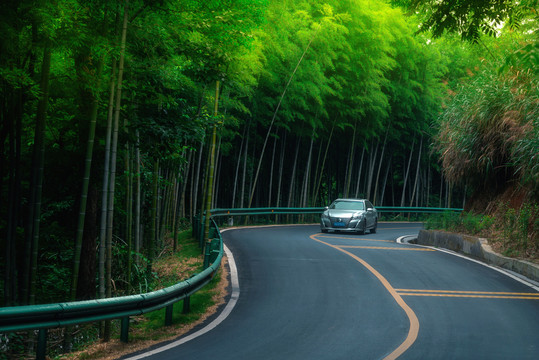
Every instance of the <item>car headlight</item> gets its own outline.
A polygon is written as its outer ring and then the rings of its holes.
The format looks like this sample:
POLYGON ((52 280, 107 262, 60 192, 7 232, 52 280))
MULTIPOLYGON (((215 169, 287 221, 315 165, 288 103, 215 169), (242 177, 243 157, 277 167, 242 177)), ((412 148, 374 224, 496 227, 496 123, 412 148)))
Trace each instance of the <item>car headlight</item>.
POLYGON ((326 213, 322 213, 321 216, 322 219, 328 219, 329 217, 326 213))
POLYGON ((351 219, 354 220, 362 219, 364 214, 362 213, 355 213, 352 217, 351 219))

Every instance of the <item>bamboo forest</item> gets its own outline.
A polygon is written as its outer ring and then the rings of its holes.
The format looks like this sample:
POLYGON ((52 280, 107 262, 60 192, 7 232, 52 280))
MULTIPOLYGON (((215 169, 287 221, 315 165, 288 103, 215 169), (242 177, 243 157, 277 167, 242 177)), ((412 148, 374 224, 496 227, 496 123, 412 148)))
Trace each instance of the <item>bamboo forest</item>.
MULTIPOLYGON (((539 20, 537 0, 450 1, 443 0, 3 0, 0 15, 0 213, 0 291, 1 307, 110 297, 147 291, 145 285, 167 237, 191 226, 192 218, 214 208, 299 207, 324 207, 338 197, 367 198, 376 206, 463 208, 478 213, 493 213, 492 202, 511 189, 511 194, 530 206, 533 219, 538 219, 539 169, 539 20)), ((532 220, 530 240, 539 234, 539 220, 532 220)))

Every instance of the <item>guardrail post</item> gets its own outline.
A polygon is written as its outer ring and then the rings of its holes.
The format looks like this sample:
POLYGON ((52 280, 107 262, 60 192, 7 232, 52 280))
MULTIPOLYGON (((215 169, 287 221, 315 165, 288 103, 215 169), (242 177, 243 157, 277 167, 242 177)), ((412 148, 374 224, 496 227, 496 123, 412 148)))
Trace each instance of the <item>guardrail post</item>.
POLYGON ((47 335, 48 329, 44 328, 46 329, 39 329, 38 336, 38 341, 36 353, 36 360, 45 360, 46 358, 46 351, 47 335))
POLYGON ((209 244, 206 244, 205 248, 204 246, 204 259, 203 268, 205 269, 209 267, 210 263, 211 244, 211 240, 209 240, 209 244))
POLYGON ((130 319, 129 316, 125 316, 127 317, 122 317, 121 322, 121 331, 120 338, 121 342, 127 343, 128 342, 129 324, 130 319))
POLYGON ((165 311, 165 326, 168 326, 172 325, 173 311, 173 304, 170 305, 166 306, 165 311))
POLYGON ((188 296, 184 298, 183 303, 183 314, 186 314, 190 312, 190 296, 188 296))

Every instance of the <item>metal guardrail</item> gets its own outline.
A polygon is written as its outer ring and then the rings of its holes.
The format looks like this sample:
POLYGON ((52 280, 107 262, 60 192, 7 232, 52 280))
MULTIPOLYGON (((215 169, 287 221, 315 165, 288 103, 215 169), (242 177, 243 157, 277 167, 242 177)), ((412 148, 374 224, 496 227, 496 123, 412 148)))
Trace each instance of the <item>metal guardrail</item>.
MULTIPOLYGON (((45 359, 46 353, 46 342, 48 329, 71 325, 115 319, 121 319, 121 330, 120 339, 124 342, 128 342, 129 317, 146 313, 165 308, 165 325, 172 325, 173 304, 183 300, 184 312, 189 311, 190 301, 190 296, 203 287, 212 280, 220 266, 223 255, 223 244, 219 231, 215 231, 210 256, 210 265, 206 269, 190 278, 172 286, 148 293, 111 298, 50 304, 9 307, 0 308, 0 333, 30 330, 39 330, 36 356, 38 360, 45 359)), ((218 227, 213 220, 214 227, 218 227)))
MULTIPOLYGON (((297 208, 290 208, 276 207, 274 208, 247 208, 225 209, 212 209, 211 211, 212 217, 225 216, 269 215, 288 214, 315 214, 322 213, 325 209, 325 207, 297 208)), ((430 214, 449 212, 462 212, 463 209, 455 208, 443 208, 421 207, 400 207, 380 206, 375 209, 382 213, 432 213, 430 214)))
POLYGON ((378 212, 387 213, 425 213, 436 214, 448 212, 456 212, 460 213, 464 210, 461 208, 443 208, 421 207, 397 207, 381 206, 376 208, 378 212))
MULTIPOLYGON (((206 269, 190 278, 172 286, 148 293, 113 298, 39 305, 8 307, 0 308, 0 333, 30 330, 39 330, 36 359, 45 359, 47 330, 53 328, 91 322, 95 322, 114 319, 121 319, 121 332, 120 339, 124 342, 128 342, 129 317, 146 313, 165 308, 165 325, 172 325, 172 315, 173 305, 184 299, 184 311, 188 311, 190 296, 211 281, 219 268, 223 255, 223 242, 214 217, 233 216, 268 215, 291 214, 297 215, 306 214, 318 214, 324 211, 325 207, 301 208, 277 208, 256 208, 214 209, 210 210, 212 225, 210 235, 211 241, 211 249, 207 252, 205 262, 211 264, 206 269)), ((428 213, 459 212, 463 209, 430 208, 422 207, 377 207, 378 212, 411 213, 428 213)), ((203 235, 204 219, 195 218, 193 224, 193 234, 203 245, 203 235)))
POLYGON ((227 216, 256 215, 267 215, 290 214, 318 214, 323 212, 326 209, 322 207, 302 208, 290 208, 277 207, 273 208, 246 208, 224 209, 212 209, 211 213, 213 217, 227 216))

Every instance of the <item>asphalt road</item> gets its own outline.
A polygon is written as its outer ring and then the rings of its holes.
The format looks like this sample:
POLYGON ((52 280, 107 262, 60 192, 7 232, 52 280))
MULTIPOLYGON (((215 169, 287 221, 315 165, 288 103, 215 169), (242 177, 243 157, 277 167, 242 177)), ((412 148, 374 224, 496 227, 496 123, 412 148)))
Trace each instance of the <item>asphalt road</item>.
POLYGON ((152 354, 150 359, 235 359, 412 359, 539 359, 539 292, 534 288, 483 265, 440 251, 394 242, 398 236, 418 233, 420 224, 381 223, 377 234, 358 235, 341 233, 320 234, 318 226, 287 226, 237 229, 223 233, 224 241, 234 256, 239 276, 239 296, 232 311, 220 324, 210 331, 178 346, 152 354))

